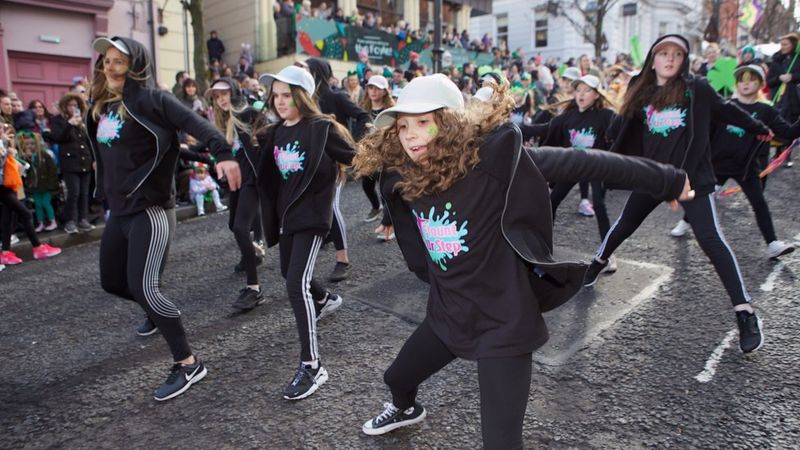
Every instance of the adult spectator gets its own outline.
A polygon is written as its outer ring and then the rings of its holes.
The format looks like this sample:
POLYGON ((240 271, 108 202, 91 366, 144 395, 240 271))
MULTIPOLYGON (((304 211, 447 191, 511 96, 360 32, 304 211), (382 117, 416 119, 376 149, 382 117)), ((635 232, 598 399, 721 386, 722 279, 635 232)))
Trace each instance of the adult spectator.
POLYGON ((295 8, 293 0, 284 0, 281 5, 281 17, 286 18, 292 18, 295 13, 295 8))
MULTIPOLYGON (((800 34, 793 32, 780 37, 780 50, 773 55, 769 67, 767 81, 775 107, 787 122, 794 123, 800 116, 800 72, 800 63, 795 56, 797 47, 800 40, 800 34)), ((788 160, 785 167, 790 167, 794 164, 788 160)))
POLYGON ((710 43, 705 51, 705 61, 700 67, 697 74, 704 77, 708 75, 708 73, 714 65, 719 56, 720 52, 720 48, 718 44, 714 43, 710 43))
POLYGON ((29 103, 28 108, 34 115, 35 124, 34 131, 40 134, 48 144, 51 142, 50 136, 52 115, 47 109, 42 101, 38 100, 34 100, 29 103))
POLYGON ((86 110, 86 104, 79 94, 70 92, 63 96, 58 103, 58 114, 53 116, 52 121, 51 138, 54 142, 59 144, 59 162, 62 175, 67 188, 67 196, 64 213, 66 222, 64 228, 67 233, 72 234, 82 231, 89 231, 94 227, 88 222, 89 206, 89 187, 93 170, 94 161, 85 124, 83 120, 86 110))
POLYGON ((0 92, 0 122, 5 125, 13 126, 12 100, 9 95, 4 92, 0 92))
POLYGON ((207 49, 209 57, 209 63, 213 63, 215 61, 221 61, 225 51, 225 47, 222 41, 218 37, 217 32, 212 30, 210 33, 210 37, 207 41, 207 49))
POLYGON ((21 99, 20 99, 14 95, 14 96, 11 97, 12 115, 13 117, 13 115, 21 113, 25 110, 24 105, 21 99))
POLYGON ((319 7, 318 10, 318 16, 320 19, 327 20, 331 19, 332 13, 331 9, 326 2, 322 2, 319 7))
POLYGON ((183 82, 190 77, 186 71, 178 71, 175 76, 175 84, 172 88, 172 92, 176 97, 180 99, 182 95, 183 89, 183 82))
POLYGON ((347 23, 347 18, 344 14, 343 9, 339 7, 337 7, 333 20, 336 22, 343 23, 347 23))
POLYGON ((599 70, 592 62, 589 56, 584 54, 579 57, 578 64, 581 76, 592 75, 597 77, 602 80, 602 76, 599 70))
POLYGON ((69 92, 75 93, 79 95, 86 104, 88 101, 88 80, 80 76, 73 84, 69 92))
POLYGON ((191 78, 187 78, 183 81, 182 88, 182 92, 180 96, 178 96, 179 100, 188 108, 196 112, 203 117, 206 117, 208 106, 204 98, 198 95, 198 86, 196 81, 191 78))
POLYGON ((240 75, 245 75, 250 78, 255 78, 255 71, 253 66, 248 60, 246 56, 241 56, 238 63, 236 67, 236 78, 240 75))

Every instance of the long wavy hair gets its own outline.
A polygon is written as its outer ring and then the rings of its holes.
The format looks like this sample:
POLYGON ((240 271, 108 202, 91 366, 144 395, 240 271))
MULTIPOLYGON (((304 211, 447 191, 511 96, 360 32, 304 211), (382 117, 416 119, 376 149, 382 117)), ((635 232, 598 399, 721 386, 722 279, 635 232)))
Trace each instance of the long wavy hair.
POLYGON ((230 107, 227 111, 220 108, 217 104, 216 99, 212 96, 211 101, 214 120, 214 124, 217 129, 225 134, 226 141, 232 145, 237 135, 237 130, 248 135, 253 136, 253 124, 244 123, 240 118, 242 112, 246 109, 246 105, 234 105, 232 95, 231 98, 230 107))
MULTIPOLYGON (((657 110, 662 110, 672 105, 686 105, 688 102, 686 81, 680 73, 662 86, 658 86, 655 70, 645 66, 638 78, 634 78, 626 91, 622 105, 620 109, 620 114, 629 118, 641 113, 647 105, 651 105, 657 110)), ((684 59, 683 65, 687 64, 684 59)))
MULTIPOLYGON (((93 77, 90 88, 90 94, 92 105, 92 115, 95 120, 99 120, 100 116, 104 111, 108 103, 120 102, 117 114, 122 118, 126 118, 126 113, 122 101, 123 95, 122 91, 116 92, 111 90, 108 86, 107 80, 104 71, 104 61, 105 55, 101 55, 95 64, 93 77)), ((140 71, 135 71, 131 70, 131 60, 130 56, 122 54, 127 63, 126 77, 138 82, 144 82, 150 78, 150 74, 149 60, 140 71)))
POLYGON ((395 103, 391 93, 389 89, 380 89, 384 94, 383 101, 382 105, 373 105, 369 95, 369 84, 365 89, 364 95, 362 101, 360 105, 365 111, 370 112, 373 108, 373 106, 378 106, 374 109, 386 109, 392 107, 395 103))

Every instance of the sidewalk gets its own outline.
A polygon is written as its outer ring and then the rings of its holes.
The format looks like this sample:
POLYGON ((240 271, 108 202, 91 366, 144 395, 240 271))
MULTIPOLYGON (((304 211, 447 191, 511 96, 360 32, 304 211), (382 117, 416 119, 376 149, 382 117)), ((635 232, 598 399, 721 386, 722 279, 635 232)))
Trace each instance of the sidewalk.
MULTIPOLYGON (((62 227, 50 232, 39 233, 38 236, 41 242, 60 248, 65 248, 100 240, 106 223, 100 218, 95 226, 96 228, 88 232, 84 232, 72 234, 66 233, 62 227)), ((32 258, 32 247, 30 242, 25 236, 24 232, 17 232, 20 241, 12 246, 12 249, 16 254, 24 259, 28 259, 32 258)), ((197 216, 195 205, 176 206, 175 210, 177 223, 197 216)), ((212 205, 208 205, 206 210, 213 213, 215 210, 212 205)))

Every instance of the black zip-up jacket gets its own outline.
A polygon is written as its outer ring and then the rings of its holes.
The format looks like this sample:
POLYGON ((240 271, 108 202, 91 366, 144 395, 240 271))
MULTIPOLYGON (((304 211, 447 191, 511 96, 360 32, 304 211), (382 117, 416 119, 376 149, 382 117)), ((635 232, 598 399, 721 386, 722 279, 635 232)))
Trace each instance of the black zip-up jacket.
MULTIPOLYGON (((147 155, 147 162, 129 173, 124 179, 118 180, 126 196, 130 197, 139 192, 152 204, 167 207, 175 207, 175 173, 179 152, 178 130, 184 130, 206 144, 218 161, 234 160, 229 146, 222 135, 208 122, 184 106, 170 93, 155 89, 154 82, 153 66, 149 61, 148 50, 138 42, 125 38, 116 38, 122 40, 131 52, 130 72, 141 72, 149 68, 149 77, 143 81, 137 81, 127 76, 123 89, 122 105, 128 118, 137 122, 153 136, 156 148, 129 148, 124 151, 142 152, 147 155)), ((96 179, 96 197, 104 196, 102 154, 98 151, 97 134, 97 123, 89 109, 85 119, 94 155, 97 162, 96 179)), ((96 70, 101 70, 102 56, 96 62, 96 70)), ((120 142, 115 145, 125 145, 120 142)))
POLYGON ((368 113, 353 102, 345 92, 331 90, 328 80, 332 77, 332 70, 330 65, 326 60, 315 58, 309 58, 306 62, 315 80, 316 86, 316 94, 318 98, 320 109, 323 114, 334 114, 338 122, 347 128, 349 118, 353 118, 355 122, 352 133, 354 140, 358 141, 365 133, 367 124, 371 123, 370 118, 368 113))
MULTIPOLYGON (((762 122, 753 118, 733 103, 723 100, 703 78, 692 78, 689 74, 688 56, 684 61, 682 69, 687 86, 687 93, 689 100, 686 119, 688 135, 688 146, 681 152, 674 152, 675 158, 669 161, 661 161, 673 165, 686 171, 698 196, 707 194, 714 191, 716 178, 712 168, 710 147, 711 129, 712 121, 738 126, 748 132, 756 134, 768 134, 768 129, 762 122)), ((613 142, 610 150, 617 153, 635 156, 643 156, 642 144, 644 124, 638 115, 631 117, 619 115, 606 134, 613 142)), ((643 67, 648 68, 652 66, 654 57, 651 46, 643 67)), ((668 36, 672 36, 684 40, 686 47, 690 48, 688 42, 680 35, 665 35, 658 39, 653 46, 668 36)), ((637 75, 631 79, 628 90, 640 79, 637 75)), ((612 184, 609 188, 617 188, 612 184)))
POLYGON ((59 160, 60 168, 62 173, 88 173, 92 171, 92 163, 94 160, 86 128, 82 126, 77 127, 72 125, 61 115, 56 115, 51 121, 51 131, 50 136, 53 142, 59 144, 59 160))
MULTIPOLYGON (((744 130, 725 124, 715 124, 711 148, 714 171, 717 176, 732 176, 747 179, 758 175, 765 167, 769 151, 769 142, 759 141, 751 134, 744 133, 744 130)), ((800 136, 800 119, 790 126, 777 110, 766 103, 758 102, 750 104, 744 104, 733 98, 732 101, 744 110, 768 125, 777 138, 787 141, 792 141, 800 136)))
MULTIPOLYGON (((251 134, 247 133, 242 130, 236 129, 237 136, 243 147, 243 157, 237 157, 237 161, 243 166, 247 163, 247 167, 241 167, 242 177, 242 185, 249 184, 255 184, 257 175, 256 165, 258 164, 258 147, 254 145, 251 134)), ((238 83, 228 77, 223 77, 214 83, 224 82, 231 88, 231 104, 234 110, 238 110, 238 113, 234 113, 241 122, 250 126, 254 129, 258 126, 260 113, 256 109, 249 107, 241 89, 239 87, 238 83)))
POLYGON ((776 105, 775 105, 785 119, 792 121, 796 120, 800 114, 800 91, 798 91, 800 84, 800 57, 795 61, 790 70, 789 66, 794 58, 794 52, 787 54, 777 52, 771 59, 768 66, 767 80, 766 81, 771 93, 771 97, 774 97, 783 83, 779 77, 785 74, 791 74, 791 79, 787 84, 784 93, 776 105))
MULTIPOLYGON (((580 152, 569 149, 548 147, 522 148, 522 134, 516 125, 508 123, 499 127, 486 137, 479 150, 480 162, 474 170, 484 170, 507 185, 501 227, 505 240, 523 260, 529 263, 538 276, 530 277, 537 299, 542 313, 556 308, 571 298, 581 289, 587 264, 583 262, 559 262, 553 258, 553 224, 550 208, 548 182, 576 182, 581 180, 613 182, 622 188, 645 192, 657 198, 668 200, 679 198, 687 175, 681 170, 643 158, 626 157, 608 152, 580 152)), ((379 180, 380 190, 394 225, 398 243, 410 270, 425 282, 429 279, 428 252, 422 239, 414 215, 395 187, 401 178, 397 171, 382 171, 379 180)), ((546 341, 546 330, 541 330, 544 335, 542 342, 546 341)))
MULTIPOLYGON (((355 155, 355 150, 348 141, 337 132, 330 119, 322 116, 308 121, 310 142, 305 159, 307 163, 299 190, 293 193, 285 211, 278 211, 278 195, 282 183, 280 174, 272 152, 266 151, 261 152, 257 168, 259 193, 261 201, 264 232, 268 247, 276 245, 281 234, 292 234, 304 231, 311 231, 326 235, 331 226, 333 215, 332 207, 338 173, 337 163, 349 165, 355 155)), ((265 132, 258 137, 259 147, 263 149, 274 149, 274 131, 282 121, 268 127, 265 132)))

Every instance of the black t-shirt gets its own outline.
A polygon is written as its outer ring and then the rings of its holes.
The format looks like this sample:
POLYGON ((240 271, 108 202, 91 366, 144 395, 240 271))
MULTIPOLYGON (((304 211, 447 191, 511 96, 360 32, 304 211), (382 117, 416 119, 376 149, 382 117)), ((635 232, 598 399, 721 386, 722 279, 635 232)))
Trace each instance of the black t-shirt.
POLYGON ((556 139, 561 143, 558 145, 573 147, 577 149, 585 149, 589 148, 600 149, 608 149, 605 134, 610 125, 613 118, 613 112, 607 109, 591 108, 582 112, 577 108, 566 110, 562 115, 558 121, 562 123, 557 131, 559 135, 556 139))
POLYGON ((387 108, 383 108, 379 109, 372 109, 369 111, 370 119, 373 123, 374 122, 376 118, 380 113, 386 109, 387 108))
POLYGON ((479 168, 471 171, 443 194, 432 197, 422 197, 409 203, 428 254, 430 289, 427 313, 429 322, 436 334, 455 355, 467 359, 513 356, 531 352, 543 343, 535 331, 545 329, 531 285, 531 271, 504 239, 501 230, 501 216, 504 205, 505 185, 479 168))
POLYGON ((298 193, 307 163, 305 159, 310 141, 309 132, 311 128, 305 119, 292 126, 278 125, 275 131, 273 155, 280 174, 282 183, 279 190, 277 203, 279 213, 283 214, 291 201, 298 193))
MULTIPOLYGON (((152 159, 157 153, 155 136, 130 116, 121 117, 118 112, 119 108, 119 103, 108 104, 98 122, 96 139, 99 146, 98 151, 102 153, 104 191, 111 213, 118 216, 134 214, 154 205, 139 189, 130 197, 122 186, 128 183, 122 183, 134 175, 133 172, 145 164, 152 164, 152 159), (153 153, 140 150, 151 148, 153 153)), ((166 207, 172 207, 172 205, 158 205, 166 207)))
POLYGON ((681 105, 673 105, 657 111, 651 104, 643 109, 641 116, 644 126, 642 134, 642 140, 643 156, 659 162, 672 164, 679 168, 683 162, 683 156, 687 150, 688 140, 687 126, 688 120, 688 107, 681 105))

